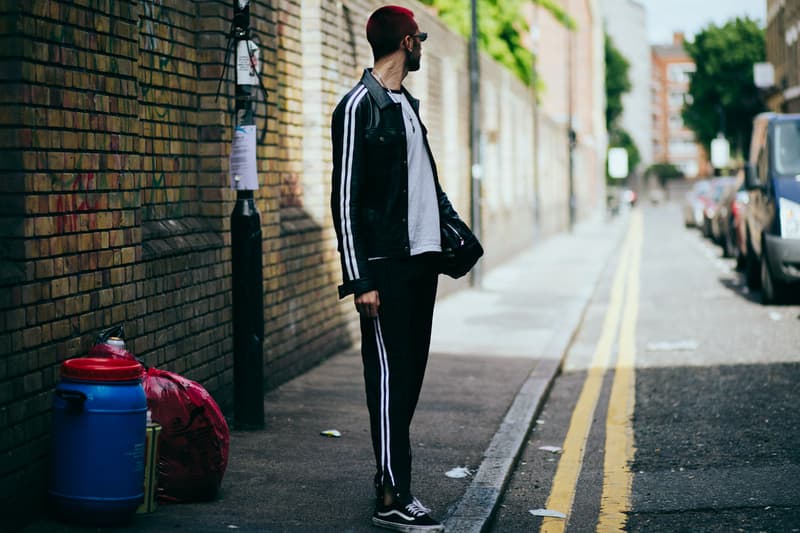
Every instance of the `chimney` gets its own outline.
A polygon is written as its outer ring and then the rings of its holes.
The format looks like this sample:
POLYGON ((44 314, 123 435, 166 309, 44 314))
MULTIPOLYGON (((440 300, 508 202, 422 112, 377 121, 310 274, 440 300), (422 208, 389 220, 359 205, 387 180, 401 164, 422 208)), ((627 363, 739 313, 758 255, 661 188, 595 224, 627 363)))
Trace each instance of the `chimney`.
POLYGON ((674 32, 673 35, 673 44, 676 46, 683 46, 685 38, 684 32, 674 32))

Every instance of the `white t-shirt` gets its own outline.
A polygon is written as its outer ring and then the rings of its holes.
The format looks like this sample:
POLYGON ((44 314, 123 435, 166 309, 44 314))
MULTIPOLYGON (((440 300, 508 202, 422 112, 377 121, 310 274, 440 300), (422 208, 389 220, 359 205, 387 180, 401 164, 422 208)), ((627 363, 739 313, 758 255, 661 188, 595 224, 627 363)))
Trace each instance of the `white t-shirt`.
POLYGON ((408 227, 410 246, 410 255, 441 251, 441 243, 438 204, 432 167, 424 143, 421 125, 409 101, 401 91, 387 91, 392 100, 401 104, 407 144, 408 178, 408 227))

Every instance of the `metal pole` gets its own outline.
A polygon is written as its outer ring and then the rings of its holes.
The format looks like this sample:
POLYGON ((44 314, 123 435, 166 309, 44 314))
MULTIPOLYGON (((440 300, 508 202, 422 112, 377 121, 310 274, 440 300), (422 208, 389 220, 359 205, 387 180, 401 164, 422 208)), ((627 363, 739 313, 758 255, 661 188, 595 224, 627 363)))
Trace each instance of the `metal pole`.
MULTIPOLYGON (((262 233, 259 213, 255 204, 253 190, 240 190, 238 177, 236 181, 237 197, 231 217, 233 312, 234 384, 234 421, 236 429, 264 429, 263 339, 264 335, 263 279, 262 266, 262 233)), ((236 79, 235 104, 235 123, 237 127, 255 125, 255 120, 251 96, 252 86, 239 83, 239 42, 244 41, 246 47, 249 36, 249 2, 245 0, 233 0, 234 10, 233 38, 236 79)))
MULTIPOLYGON (((576 214, 576 201, 574 187, 574 152, 576 145, 576 133, 574 129, 573 108, 573 73, 574 69, 573 60, 573 30, 568 28, 568 97, 568 187, 569 195, 568 199, 569 219, 569 232, 574 229, 576 214)), ((571 8, 572 2, 568 2, 568 8, 571 8)))
POLYGON ((535 31, 531 31, 532 41, 532 50, 533 54, 532 69, 533 109, 533 160, 534 175, 533 179, 534 197, 534 235, 537 236, 541 230, 540 179, 539 157, 540 141, 540 121, 538 101, 537 86, 538 75, 537 71, 539 31, 539 6, 535 6, 534 19, 534 25, 535 31))
MULTIPOLYGON (((473 232, 480 240, 481 236, 481 181, 483 171, 481 161, 480 122, 480 81, 478 47, 478 24, 476 0, 471 0, 471 35, 469 45, 470 97, 470 134, 471 156, 471 219, 473 232)), ((479 262, 473 267, 470 277, 470 285, 474 287, 481 285, 482 277, 481 266, 479 262)))

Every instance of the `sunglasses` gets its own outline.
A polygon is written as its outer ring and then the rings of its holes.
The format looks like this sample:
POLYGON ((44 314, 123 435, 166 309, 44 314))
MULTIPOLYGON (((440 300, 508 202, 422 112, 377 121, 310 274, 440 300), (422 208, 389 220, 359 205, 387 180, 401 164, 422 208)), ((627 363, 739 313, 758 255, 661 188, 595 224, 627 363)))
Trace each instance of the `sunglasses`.
POLYGON ((426 40, 428 36, 427 32, 420 32, 418 33, 410 36, 417 38, 422 42, 426 41, 426 40))

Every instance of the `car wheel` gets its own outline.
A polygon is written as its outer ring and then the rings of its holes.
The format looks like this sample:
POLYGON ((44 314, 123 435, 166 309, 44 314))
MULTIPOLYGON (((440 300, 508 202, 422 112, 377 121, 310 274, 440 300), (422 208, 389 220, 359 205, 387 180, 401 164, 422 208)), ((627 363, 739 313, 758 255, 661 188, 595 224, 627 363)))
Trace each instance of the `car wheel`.
POLYGON ((752 245, 748 237, 747 253, 745 259, 745 278, 748 288, 752 290, 756 290, 760 288, 760 264, 752 248, 752 245))
POLYGON ((739 247, 736 247, 735 252, 735 258, 736 260, 735 269, 740 272, 744 272, 746 264, 746 257, 739 247))
POLYGON ((734 256, 736 260, 736 270, 740 272, 744 272, 746 263, 746 256, 742 249, 742 244, 740 241, 740 234, 739 229, 734 226, 733 230, 734 250, 734 256))
POLYGON ((784 294, 784 289, 783 284, 775 280, 770 270, 766 254, 764 249, 760 264, 760 274, 762 290, 761 296, 762 304, 766 305, 780 303, 784 294))
POLYGON ((734 257, 736 254, 735 237, 733 233, 735 230, 733 226, 733 222, 729 220, 728 227, 723 237, 723 253, 724 257, 734 257))

